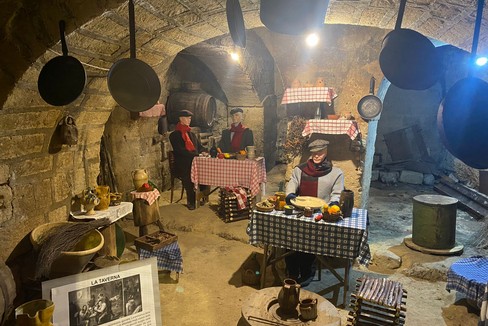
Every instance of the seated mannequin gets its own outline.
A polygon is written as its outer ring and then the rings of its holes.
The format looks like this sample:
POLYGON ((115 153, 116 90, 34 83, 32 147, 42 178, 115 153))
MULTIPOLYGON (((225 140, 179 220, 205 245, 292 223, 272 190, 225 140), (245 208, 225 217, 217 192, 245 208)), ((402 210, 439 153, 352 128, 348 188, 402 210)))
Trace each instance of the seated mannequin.
POLYGON ((247 128, 242 125, 243 115, 243 110, 240 108, 235 108, 230 111, 232 122, 230 129, 226 129, 222 131, 222 136, 219 144, 219 148, 224 152, 229 153, 237 152, 241 150, 245 150, 247 146, 254 146, 253 132, 248 128, 247 128))

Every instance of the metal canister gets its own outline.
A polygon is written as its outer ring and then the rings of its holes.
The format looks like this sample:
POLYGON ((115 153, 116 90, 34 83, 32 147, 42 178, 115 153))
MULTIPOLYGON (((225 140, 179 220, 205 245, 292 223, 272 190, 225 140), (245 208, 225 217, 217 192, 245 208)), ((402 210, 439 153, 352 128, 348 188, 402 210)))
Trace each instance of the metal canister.
POLYGON ((413 243, 426 248, 433 249, 452 249, 455 245, 456 219, 457 204, 458 200, 451 197, 439 195, 418 195, 413 198, 413 214, 412 237, 413 243))

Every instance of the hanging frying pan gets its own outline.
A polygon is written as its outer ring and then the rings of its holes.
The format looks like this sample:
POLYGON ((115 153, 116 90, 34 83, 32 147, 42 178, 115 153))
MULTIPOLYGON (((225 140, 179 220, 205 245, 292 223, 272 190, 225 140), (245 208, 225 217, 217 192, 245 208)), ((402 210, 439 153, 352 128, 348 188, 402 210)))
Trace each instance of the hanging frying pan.
POLYGON ((262 23, 271 31, 278 33, 293 35, 300 35, 323 26, 329 1, 330 0, 260 0, 260 18, 262 23))
POLYGON ((112 96, 118 104, 127 110, 133 112, 141 112, 147 110, 156 104, 160 96, 161 88, 158 77, 154 70, 146 63, 140 60, 136 59, 135 40, 135 28, 134 5, 132 0, 129 0, 129 20, 130 42, 130 58, 121 59, 114 63, 110 69, 107 78, 109 90, 112 96))
POLYGON ((363 119, 367 121, 372 120, 380 114, 382 110, 382 102, 378 97, 374 95, 375 79, 374 77, 371 77, 370 82, 370 95, 365 95, 358 103, 358 112, 363 119))
MULTIPOLYGON (((460 80, 451 87, 439 108, 437 119, 437 125, 441 139, 451 154, 459 159, 469 166, 478 169, 488 169, 488 130, 486 122, 488 121, 488 83, 478 78, 472 76, 472 68, 470 67, 468 73, 468 77, 460 80)), ((478 42, 484 3, 484 0, 478 0, 478 5, 473 40, 471 58, 469 64, 474 64, 478 42)))
POLYGON ((226 0, 226 13, 229 30, 233 41, 235 45, 242 47, 240 48, 245 48, 246 44, 246 40, 245 27, 243 17, 243 15, 239 1, 240 0, 226 0))
POLYGON ((73 57, 68 55, 68 50, 65 38, 65 21, 61 20, 59 23, 60 36, 63 56, 58 56, 52 59, 45 64, 40 73, 38 79, 38 89, 41 97, 49 104, 56 106, 61 106, 66 105, 74 101, 82 93, 85 86, 86 78, 86 74, 83 66, 80 61, 73 57))
POLYGON ((396 86, 403 89, 414 90, 423 90, 431 87, 438 81, 441 73, 441 61, 438 57, 438 52, 433 44, 428 38, 413 30, 401 28, 401 25, 407 0, 401 0, 398 14, 395 29, 387 34, 383 41, 382 48, 379 58, 380 68, 387 79, 396 86))

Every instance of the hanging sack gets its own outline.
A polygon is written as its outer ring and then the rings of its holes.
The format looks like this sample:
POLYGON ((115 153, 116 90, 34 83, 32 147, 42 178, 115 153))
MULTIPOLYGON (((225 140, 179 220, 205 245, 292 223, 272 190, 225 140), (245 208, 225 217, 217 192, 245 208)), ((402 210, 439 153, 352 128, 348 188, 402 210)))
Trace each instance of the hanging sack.
POLYGON ((73 117, 69 115, 67 115, 59 122, 61 140, 63 144, 72 145, 76 145, 78 141, 78 132, 77 127, 75 121, 73 117))

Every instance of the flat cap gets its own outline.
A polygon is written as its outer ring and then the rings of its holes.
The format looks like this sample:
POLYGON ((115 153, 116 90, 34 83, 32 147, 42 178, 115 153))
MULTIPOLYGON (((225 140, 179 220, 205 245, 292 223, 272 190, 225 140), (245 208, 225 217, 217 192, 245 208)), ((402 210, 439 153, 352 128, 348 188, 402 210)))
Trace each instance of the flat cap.
POLYGON ((232 115, 239 112, 242 113, 243 113, 243 110, 240 108, 233 108, 232 110, 231 108, 230 114, 232 115))
POLYGON ((328 148, 329 141, 321 139, 317 139, 313 141, 308 145, 309 152, 316 152, 321 151, 328 148))
POLYGON ((179 116, 177 117, 188 117, 193 116, 193 113, 191 111, 187 110, 180 110, 177 115, 179 116))

